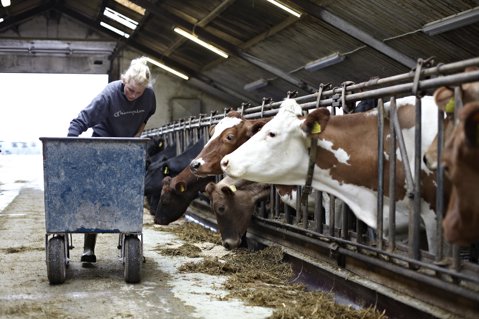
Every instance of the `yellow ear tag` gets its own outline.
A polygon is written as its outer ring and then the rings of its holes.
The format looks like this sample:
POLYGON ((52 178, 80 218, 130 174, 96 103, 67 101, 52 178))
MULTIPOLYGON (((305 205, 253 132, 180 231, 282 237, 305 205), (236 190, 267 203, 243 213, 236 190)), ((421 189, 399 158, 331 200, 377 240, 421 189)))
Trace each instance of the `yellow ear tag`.
POLYGON ((230 188, 232 192, 236 192, 237 190, 236 186, 234 185, 230 185, 229 188, 230 188))
POLYGON ((184 184, 183 186, 181 183, 180 188, 180 192, 184 192, 185 190, 184 184))
POLYGON ((446 104, 445 108, 445 112, 448 113, 454 113, 455 107, 455 103, 454 98, 451 98, 447 104, 446 104))
POLYGON ((317 122, 315 122, 312 129, 311 133, 313 134, 317 134, 321 132, 321 127, 319 123, 317 122))
POLYGON ((163 173, 165 174, 163 175, 167 175, 169 173, 169 169, 168 166, 165 166, 164 169, 163 173))
POLYGON ((163 142, 161 142, 157 145, 160 147, 162 147, 163 146, 163 142))

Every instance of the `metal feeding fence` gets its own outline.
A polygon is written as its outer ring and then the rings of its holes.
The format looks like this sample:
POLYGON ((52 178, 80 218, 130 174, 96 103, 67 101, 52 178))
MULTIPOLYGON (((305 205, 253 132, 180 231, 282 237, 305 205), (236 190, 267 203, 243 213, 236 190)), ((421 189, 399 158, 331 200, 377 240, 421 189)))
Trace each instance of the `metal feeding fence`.
MULTIPOLYGON (((479 66, 479 57, 450 64, 437 64, 431 59, 425 60, 419 59, 416 68, 407 73, 380 79, 376 78, 359 84, 346 82, 336 88, 326 83, 319 85, 317 93, 296 97, 294 92, 288 92, 288 97, 293 98, 299 103, 305 113, 319 107, 331 107, 334 115, 336 109, 342 108, 345 113, 352 111, 356 102, 367 99, 375 99, 377 103, 379 131, 383 131, 387 119, 391 129, 389 134, 396 138, 390 147, 394 150, 399 147, 401 158, 407 158, 403 138, 395 112, 396 99, 405 96, 416 96, 415 154, 414 167, 405 166, 407 194, 410 202, 409 220, 406 239, 397 237, 391 230, 386 237, 384 229, 395 229, 396 211, 393 196, 389 198, 384 196, 385 189, 390 194, 395 194, 396 151, 385 150, 383 134, 378 134, 378 177, 377 228, 372 230, 355 217, 346 205, 334 205, 340 200, 329 194, 329 207, 325 210, 322 203, 323 193, 315 190, 311 191, 303 185, 297 186, 298 190, 296 209, 283 204, 272 186, 268 205, 263 202, 257 207, 252 224, 248 230, 249 235, 260 241, 278 243, 289 249, 366 277, 385 286, 410 295, 440 309, 445 309, 464 317, 475 317, 479 312, 479 284, 478 243, 467 247, 452 246, 444 240, 441 222, 445 213, 443 198, 444 190, 443 168, 440 163, 436 172, 437 194, 436 208, 437 226, 435 251, 424 250, 423 235, 420 219, 421 197, 421 183, 417 182, 421 173, 421 96, 432 94, 436 88, 443 86, 456 87, 463 83, 479 81, 479 71, 464 72, 466 67, 479 66), (315 208, 310 212, 300 197, 303 192, 314 197, 315 208), (384 152, 390 152, 388 185, 384 185, 384 152), (383 224, 383 205, 385 200, 389 200, 388 225, 383 224), (390 102, 390 116, 385 117, 384 102, 390 102)), ((208 134, 208 129, 225 117, 229 109, 225 109, 222 113, 203 114, 174 122, 145 132, 145 136, 163 136, 168 142, 176 141, 180 151, 190 142, 208 134)), ((247 120, 275 116, 282 102, 264 98, 262 104, 255 106, 244 104, 237 109, 247 120)), ((438 111, 438 160, 442 156, 444 112, 438 111)), ((206 213, 203 218, 210 219, 215 215, 206 213)), ((196 205, 209 210, 208 206, 196 205)), ((455 90, 457 96, 460 90, 455 90)))

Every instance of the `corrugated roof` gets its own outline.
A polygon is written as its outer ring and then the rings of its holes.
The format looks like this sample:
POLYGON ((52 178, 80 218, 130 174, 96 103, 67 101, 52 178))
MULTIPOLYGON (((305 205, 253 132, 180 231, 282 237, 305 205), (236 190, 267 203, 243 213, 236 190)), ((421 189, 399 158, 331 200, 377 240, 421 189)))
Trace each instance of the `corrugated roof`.
MULTIPOLYGON (((275 100, 283 99, 288 90, 299 90, 301 95, 314 91, 320 83, 331 83, 336 86, 345 81, 363 82, 373 77, 384 77, 410 71, 417 59, 435 56, 438 63, 449 63, 479 56, 479 13, 472 18, 470 24, 436 35, 428 35, 421 30, 425 24, 470 10, 478 11, 479 1, 452 1, 326 0, 313 0, 281 1, 302 14, 301 18, 296 18, 274 6, 265 0, 159 0, 155 1, 135 0, 130 2, 146 9, 144 16, 114 0, 93 0, 87 1, 65 0, 13 0, 9 8, 0 8, 0 41, 12 40, 11 34, 24 23, 39 15, 66 16, 88 26, 102 35, 99 40, 115 41, 118 48, 129 47, 179 70, 208 87, 225 92, 236 102, 243 100, 260 102, 263 97, 271 97, 275 100), (230 53, 226 60, 174 32, 174 27, 181 27, 230 53), (307 63, 334 53, 338 53, 346 57, 342 62, 313 72, 303 69, 307 63), (104 17, 103 12, 106 6, 138 22, 138 28, 132 30, 115 21, 104 17), (101 20, 131 35, 126 39, 100 26, 101 20), (256 90, 245 90, 245 85, 263 79, 263 87, 256 90)), ((69 34, 60 34, 48 40, 72 40, 69 34)), ((113 61, 119 50, 111 50, 113 61)), ((0 72, 9 72, 5 68, 0 67, 0 72)), ((0 45, 0 54, 6 54, 0 45)), ((93 40, 86 38, 78 40, 93 40)))

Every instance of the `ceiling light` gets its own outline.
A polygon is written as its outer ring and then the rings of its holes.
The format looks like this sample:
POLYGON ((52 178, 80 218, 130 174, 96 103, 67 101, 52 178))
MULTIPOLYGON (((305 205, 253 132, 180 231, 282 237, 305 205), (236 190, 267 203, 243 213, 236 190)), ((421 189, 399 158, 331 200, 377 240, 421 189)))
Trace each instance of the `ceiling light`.
POLYGON ((345 56, 340 54, 337 52, 333 54, 308 63, 304 66, 304 69, 310 72, 313 72, 341 62, 345 59, 345 56))
POLYGON ((459 13, 430 23, 425 24, 422 29, 423 32, 431 36, 462 27, 479 21, 479 7, 477 7, 472 9, 465 11, 459 13))
POLYGON ((119 23, 133 30, 135 30, 138 24, 138 22, 106 6, 103 14, 107 17, 118 22, 119 23))
POLYGON ((148 57, 147 56, 147 61, 169 72, 177 76, 186 80, 190 79, 189 78, 188 76, 178 71, 159 62, 148 57))
POLYGON ((100 22, 100 25, 126 38, 129 38, 129 34, 126 33, 108 24, 104 22, 100 22))
POLYGON ((4 20, 4 18, 0 18, 0 22, 1 24, 4 20))
POLYGON ((244 90, 249 92, 257 90, 264 87, 268 85, 268 81, 262 78, 261 79, 254 81, 245 85, 244 86, 243 88, 244 90))
POLYGON ((188 32, 180 28, 176 27, 174 31, 187 38, 197 43, 210 50, 223 57, 224 58, 228 58, 228 54, 222 50, 200 39, 195 35, 188 32))
POLYGON ((267 0, 267 1, 276 6, 287 12, 292 15, 298 17, 299 19, 301 15, 302 14, 288 7, 280 2, 273 0, 267 0))
POLYGON ((7 7, 11 5, 11 1, 9 0, 1 0, 1 3, 3 7, 7 7))

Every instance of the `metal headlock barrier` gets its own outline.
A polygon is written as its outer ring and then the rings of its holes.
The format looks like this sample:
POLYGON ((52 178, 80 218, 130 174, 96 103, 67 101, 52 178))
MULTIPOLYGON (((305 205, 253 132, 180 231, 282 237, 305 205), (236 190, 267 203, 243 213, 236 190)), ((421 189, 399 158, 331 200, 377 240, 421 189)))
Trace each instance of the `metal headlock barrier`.
MULTIPOLYGON (((456 87, 463 83, 479 81, 479 71, 464 72, 465 67, 479 66, 479 57, 453 63, 433 65, 435 61, 419 59, 416 68, 407 73, 360 83, 346 82, 336 88, 326 84, 320 84, 316 93, 298 97, 295 92, 287 92, 288 97, 293 98, 300 104, 304 112, 320 107, 328 107, 341 108, 348 113, 358 100, 378 99, 378 128, 382 132, 386 120, 390 121, 390 135, 394 137, 388 151, 390 155, 389 184, 384 186, 384 145, 383 134, 378 134, 378 204, 377 230, 368 229, 344 204, 340 211, 335 210, 335 197, 330 195, 329 220, 327 225, 322 204, 323 193, 315 190, 308 196, 313 196, 316 204, 313 213, 300 201, 303 186, 298 186, 298 198, 295 211, 281 202, 278 195, 272 185, 268 208, 263 202, 257 207, 248 234, 276 243, 334 265, 374 279, 384 285, 406 292, 432 305, 458 313, 463 317, 475 317, 479 312, 479 284, 478 243, 469 247, 460 247, 448 244, 443 237, 441 222, 445 213, 443 199, 444 185, 443 169, 440 163, 436 173, 437 192, 436 213, 437 218, 436 251, 430 252, 424 249, 421 240, 423 236, 420 220, 420 200, 421 184, 417 182, 421 172, 421 96, 432 94, 436 88, 443 86, 456 87), (409 161, 402 161, 406 175, 407 194, 410 199, 410 213, 407 240, 396 238, 395 232, 390 232, 388 238, 384 237, 384 228, 395 229, 396 212, 393 196, 389 199, 389 225, 383 225, 383 214, 384 192, 387 186, 390 194, 395 194, 395 150, 398 146, 402 158, 407 158, 404 142, 396 113, 396 98, 411 95, 416 96, 415 154, 414 167, 408 167, 409 161), (384 102, 390 102, 390 117, 385 117, 384 102), (337 213, 341 216, 339 224, 335 223, 337 213)), ((210 128, 224 118, 230 109, 226 108, 221 112, 214 112, 176 121, 144 132, 144 136, 163 136, 166 140, 181 145, 179 152, 189 143, 196 140, 201 136, 207 136, 210 128)), ((247 119, 253 119, 275 116, 282 102, 264 98, 260 105, 253 106, 245 103, 235 109, 247 119)), ((438 160, 442 155, 444 112, 438 111, 438 160)), ((210 207, 201 204, 197 207, 204 207, 207 212, 210 207)), ((213 213, 209 212, 210 216, 214 219, 213 213)))

